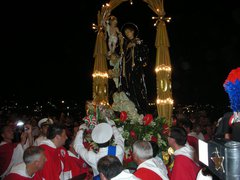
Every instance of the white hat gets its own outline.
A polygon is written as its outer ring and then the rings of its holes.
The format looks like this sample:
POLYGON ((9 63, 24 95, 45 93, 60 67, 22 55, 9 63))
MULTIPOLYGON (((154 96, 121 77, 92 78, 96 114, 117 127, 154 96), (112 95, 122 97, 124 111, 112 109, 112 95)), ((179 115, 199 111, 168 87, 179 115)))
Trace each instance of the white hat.
POLYGON ((111 138, 113 134, 113 132, 112 128, 109 124, 105 123, 101 123, 96 126, 95 127, 92 131, 91 136, 92 136, 92 140, 98 144, 102 144, 108 142, 111 138))
POLYGON ((38 125, 41 129, 41 126, 46 125, 48 125, 53 124, 53 120, 49 118, 45 118, 41 119, 38 123, 38 125))

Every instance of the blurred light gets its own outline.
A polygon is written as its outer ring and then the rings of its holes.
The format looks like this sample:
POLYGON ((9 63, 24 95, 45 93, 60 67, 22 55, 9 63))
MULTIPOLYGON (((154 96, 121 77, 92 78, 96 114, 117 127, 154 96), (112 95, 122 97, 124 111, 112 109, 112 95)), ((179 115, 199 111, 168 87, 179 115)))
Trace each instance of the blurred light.
POLYGON ((169 98, 165 99, 157 99, 157 104, 163 105, 168 104, 173 104, 174 103, 173 99, 169 98))
POLYGON ((95 72, 95 74, 94 72, 92 76, 95 78, 96 77, 108 78, 108 73, 104 72, 106 73, 99 72, 95 72))
POLYGON ((155 68, 156 73, 160 71, 164 71, 171 72, 171 67, 163 64, 158 66, 155 68))

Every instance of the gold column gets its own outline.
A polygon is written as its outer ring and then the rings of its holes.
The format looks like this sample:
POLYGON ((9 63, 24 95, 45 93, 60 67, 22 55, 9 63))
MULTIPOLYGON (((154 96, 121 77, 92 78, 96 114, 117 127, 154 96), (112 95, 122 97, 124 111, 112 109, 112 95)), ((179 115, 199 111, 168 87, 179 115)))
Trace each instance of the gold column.
POLYGON ((101 24, 102 18, 102 13, 100 10, 98 13, 98 25, 93 24, 93 29, 95 29, 97 33, 96 41, 95 45, 94 54, 93 56, 95 60, 94 62, 93 77, 93 100, 96 104, 101 103, 108 103, 108 85, 107 62, 106 58, 107 50, 107 46, 105 38, 105 36, 103 28, 101 24))
POLYGON ((104 104, 108 103, 108 77, 107 58, 106 60, 107 53, 107 49, 106 34, 102 24, 104 16, 107 13, 111 13, 111 11, 123 2, 127 1, 129 0, 110 0, 108 4, 102 5, 101 10, 97 12, 99 13, 97 15, 98 21, 97 25, 93 23, 93 28, 97 33, 96 41, 95 45, 94 54, 93 56, 95 60, 94 62, 93 77, 93 100, 96 104, 100 103, 104 103, 104 104))
POLYGON ((169 50, 170 45, 169 43, 168 36, 166 28, 166 23, 164 22, 168 22, 171 18, 165 17, 165 13, 163 4, 163 0, 142 0, 147 3, 148 3, 148 5, 157 15, 157 17, 153 17, 156 21, 156 23, 154 24, 157 28, 155 44, 156 50, 156 64, 155 68, 156 76, 157 98, 157 104, 158 116, 163 117, 167 119, 169 125, 171 125, 172 112, 173 106, 172 92, 171 83, 171 63, 170 59, 169 50))

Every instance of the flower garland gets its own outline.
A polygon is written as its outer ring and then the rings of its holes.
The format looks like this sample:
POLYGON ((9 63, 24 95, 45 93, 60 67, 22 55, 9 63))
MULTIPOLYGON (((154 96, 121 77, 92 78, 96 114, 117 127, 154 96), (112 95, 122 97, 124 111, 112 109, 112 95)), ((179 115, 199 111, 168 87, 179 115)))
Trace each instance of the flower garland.
MULTIPOLYGON (((93 105, 92 106, 93 102, 88 105, 86 109, 91 114, 87 113, 86 117, 83 118, 84 122, 88 125, 89 129, 92 130, 98 123, 105 122, 106 117, 114 121, 119 131, 122 135, 125 140, 125 151, 124 162, 129 164, 132 160, 132 147, 133 143, 137 140, 141 140, 152 141, 157 142, 162 152, 167 152, 167 135, 169 131, 169 128, 165 118, 155 117, 151 114, 141 115, 138 114, 134 104, 132 101, 130 101, 124 92, 115 92, 113 96, 113 102, 112 106, 106 105, 99 105, 97 106, 93 105)), ((93 146, 91 147, 96 147, 88 136, 87 141, 93 146)), ((90 131, 87 133, 92 133, 90 131)))

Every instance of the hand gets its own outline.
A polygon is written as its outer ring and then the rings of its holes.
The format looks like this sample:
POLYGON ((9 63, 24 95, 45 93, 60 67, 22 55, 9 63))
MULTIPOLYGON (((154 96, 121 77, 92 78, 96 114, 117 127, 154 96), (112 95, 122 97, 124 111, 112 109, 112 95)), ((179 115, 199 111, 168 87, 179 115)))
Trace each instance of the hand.
POLYGON ((108 119, 108 117, 106 117, 106 120, 109 125, 114 126, 115 126, 115 122, 112 120, 108 119))
POLYGON ((127 49, 131 48, 136 46, 136 44, 131 42, 127 45, 127 49))
POLYGON ((84 122, 83 125, 82 123, 79 127, 79 130, 83 130, 83 131, 88 129, 88 128, 84 122))
POLYGON ((31 135, 32 133, 32 126, 29 124, 25 124, 24 127, 24 131, 31 135))
POLYGON ((21 137, 21 141, 20 141, 23 146, 26 142, 27 138, 27 133, 26 132, 22 132, 21 137))

